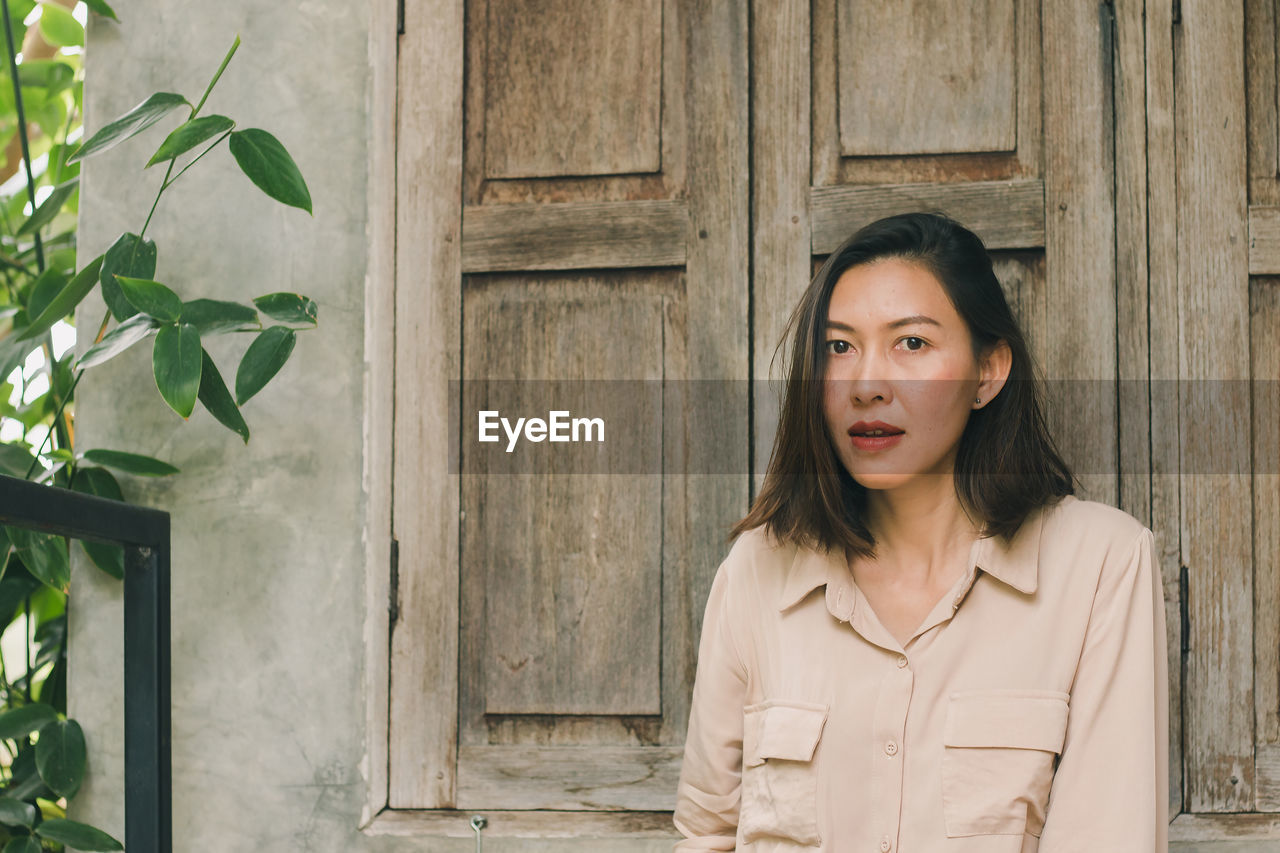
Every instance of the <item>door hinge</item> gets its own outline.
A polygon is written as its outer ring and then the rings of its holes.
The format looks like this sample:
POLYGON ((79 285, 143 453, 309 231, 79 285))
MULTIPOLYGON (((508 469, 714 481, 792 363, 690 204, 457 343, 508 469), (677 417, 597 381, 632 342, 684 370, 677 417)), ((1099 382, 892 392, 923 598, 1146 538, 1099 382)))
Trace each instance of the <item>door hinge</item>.
POLYGON ((397 0, 396 12, 397 30, 397 35, 402 35, 405 33, 404 22, 404 0, 397 0))
POLYGON ((1188 567, 1180 564, 1179 575, 1179 599, 1180 621, 1180 653, 1182 658, 1187 658, 1190 649, 1189 592, 1188 567))
POLYGON ((399 547, 398 539, 391 538, 390 561, 389 606, 388 605, 390 627, 394 628, 397 621, 399 613, 398 597, 399 575, 398 569, 399 547))

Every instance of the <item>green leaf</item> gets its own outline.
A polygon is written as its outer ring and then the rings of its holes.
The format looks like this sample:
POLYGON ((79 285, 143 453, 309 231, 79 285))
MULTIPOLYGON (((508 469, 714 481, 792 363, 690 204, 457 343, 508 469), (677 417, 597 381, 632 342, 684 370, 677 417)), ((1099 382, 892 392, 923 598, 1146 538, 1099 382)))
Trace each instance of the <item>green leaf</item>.
POLYGON ((35 819, 36 810, 31 804, 0 795, 0 822, 8 826, 22 826, 31 827, 35 819))
POLYGON ((31 285, 26 309, 28 317, 36 316, 48 306, 67 283, 67 278, 57 269, 50 267, 40 274, 31 285))
POLYGON ((145 476, 164 476, 179 473, 179 469, 170 464, 148 456, 120 451, 101 449, 90 449, 83 454, 83 458, 88 461, 129 473, 145 476))
MULTIPOLYGON (((17 610, 24 600, 41 586, 35 579, 24 573, 15 573, 0 579, 0 620, 7 624, 11 621, 17 610)), ((7 541, 3 547, 7 549, 7 541)))
POLYGON ((189 418, 194 408, 200 384, 202 363, 199 333, 195 326, 184 323, 179 326, 164 326, 158 331, 153 350, 153 372, 157 386, 162 396, 172 409, 185 419, 189 418))
POLYGON ((17 740, 25 737, 57 719, 57 713, 53 707, 43 703, 33 703, 8 710, 0 713, 0 739, 17 740))
POLYGON ((71 314, 98 281, 100 270, 104 256, 100 255, 73 277, 49 303, 39 313, 26 329, 18 337, 19 341, 36 337, 47 331, 61 319, 71 314))
POLYGON ((59 47, 84 46, 84 28, 75 18, 71 12, 50 2, 42 2, 41 7, 41 16, 39 20, 39 30, 50 45, 59 47))
POLYGON ((153 280, 137 278, 116 273, 116 278, 125 297, 137 311, 147 314, 165 323, 173 323, 178 321, 181 315, 182 301, 178 295, 165 285, 153 280))
POLYGON ((183 105, 190 106, 186 98, 178 94, 161 92, 154 94, 122 116, 100 129, 73 154, 68 159, 68 164, 107 150, 147 128, 173 110, 183 105))
POLYGON ((254 304, 267 315, 282 322, 296 322, 317 325, 317 308, 315 302, 300 294, 284 292, 276 292, 253 299, 254 304))
POLYGON ((78 540, 83 550, 97 568, 117 580, 122 580, 124 576, 124 566, 123 547, 115 544, 78 540))
POLYGON ((238 331, 261 328, 257 313, 254 309, 240 303, 202 298, 183 302, 181 316, 183 321, 195 325, 203 335, 228 331, 238 331))
POLYGON ((137 314, 121 323, 85 352, 77 363, 77 369, 86 369, 103 363, 134 345, 161 325, 153 318, 144 314, 137 314))
MULTIPOLYGON (((119 501, 124 500, 120 486, 111 473, 104 468, 83 465, 77 468, 71 487, 73 491, 119 501)), ((117 579, 124 579, 123 547, 115 544, 79 540, 82 548, 98 568, 107 574, 117 579)))
MULTIPOLYGON (((86 745, 81 727, 74 719, 52 721, 40 729, 35 753, 36 765, 40 776, 48 787, 60 796, 73 797, 82 783, 86 761, 86 745)), ((61 840, 55 835, 45 832, 45 823, 36 828, 40 834, 53 840, 61 840)), ((87 847, 72 839, 62 842, 86 849, 107 849, 99 847, 87 847)))
POLYGON ((77 468, 75 477, 71 484, 71 490, 84 494, 92 495, 118 501, 124 501, 123 494, 118 482, 108 470, 100 467, 81 466, 77 468))
POLYGON ((36 827, 35 832, 42 837, 89 853, 93 851, 120 851, 124 849, 122 845, 107 833, 88 825, 67 819, 49 818, 36 827))
POLYGON ((75 456, 68 448, 53 448, 41 454, 44 457, 53 461, 68 462, 74 462, 75 456))
POLYGON ((100 273, 103 297, 115 318, 122 322, 135 313, 135 309, 124 295, 114 275, 119 274, 141 279, 150 279, 155 275, 157 252, 154 241, 140 240, 138 235, 126 232, 106 251, 100 273))
POLYGON ((41 847, 38 841, 32 836, 19 836, 10 839, 3 849, 2 853, 42 853, 41 847))
POLYGON ((19 478, 24 478, 33 458, 32 454, 24 445, 13 443, 2 443, 0 447, 0 471, 19 478))
POLYGON ((241 406, 267 384, 286 362, 295 344, 296 333, 288 327, 277 325, 268 328, 258 335, 247 349, 238 367, 235 385, 237 404, 241 406))
POLYGON ((97 14, 119 22, 119 19, 110 5, 104 0, 84 0, 88 8, 97 14))
POLYGON ((0 341, 0 379, 7 379, 10 373, 27 359, 28 354, 37 346, 31 342, 22 340, 12 335, 0 341))
POLYGON ((46 97, 68 88, 74 80, 75 69, 66 62, 55 60, 24 59, 18 67, 20 84, 24 87, 39 87, 45 90, 46 97))
POLYGON ((223 115, 212 115, 192 119, 172 131, 146 165, 147 168, 158 163, 172 159, 188 151, 209 139, 234 127, 236 122, 223 115))
POLYGON ((267 195, 287 205, 294 206, 312 213, 312 201, 304 180, 294 161, 280 142, 267 131, 251 128, 231 133, 229 144, 230 150, 243 172, 267 195))
POLYGON ((69 561, 65 545, 66 539, 41 532, 10 527, 7 532, 19 556, 32 575, 55 589, 64 590, 70 579, 69 561))
POLYGON ((60 212, 64 203, 77 188, 80 180, 78 176, 65 181, 57 186, 53 190, 25 222, 16 230, 15 235, 20 235, 33 232, 47 224, 60 212))
POLYGON ((249 429, 216 366, 206 350, 202 347, 202 368, 199 400, 218 421, 241 436, 246 445, 249 439, 249 429))

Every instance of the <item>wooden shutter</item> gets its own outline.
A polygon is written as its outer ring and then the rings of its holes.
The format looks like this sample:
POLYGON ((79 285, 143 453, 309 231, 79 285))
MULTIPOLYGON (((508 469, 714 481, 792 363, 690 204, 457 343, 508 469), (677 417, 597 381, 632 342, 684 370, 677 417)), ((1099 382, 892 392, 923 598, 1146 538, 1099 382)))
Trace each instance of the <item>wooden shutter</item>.
POLYGON ((463 4, 408 2, 399 61, 394 533, 398 543, 398 591, 391 643, 389 807, 397 810, 484 810, 553 834, 568 825, 636 829, 634 812, 653 812, 653 831, 668 833, 684 738, 702 607, 730 525, 747 509, 748 474, 747 13, 745 1, 468 0, 463 4), (657 383, 661 410, 654 469, 609 476, 486 475, 449 421, 474 417, 463 389, 509 380, 622 380, 657 383), (739 383, 712 431, 683 395, 692 380, 739 383), (692 459, 724 476, 683 476, 692 459), (542 810, 572 813, 536 822, 542 810))
MULTIPOLYGON (((789 312, 820 261, 856 228, 883 216, 913 210, 942 210, 975 230, 993 252, 995 268, 1049 387, 1049 422, 1065 456, 1081 475, 1087 497, 1117 504, 1144 520, 1152 518, 1148 316, 1148 226, 1162 228, 1159 250, 1173 251, 1170 174, 1153 175, 1152 190, 1161 206, 1147 210, 1146 43, 1143 2, 1054 3, 1037 0, 783 0, 755 0, 752 15, 753 376, 773 379, 775 391, 755 395, 755 487, 767 463, 777 417, 781 375, 769 373, 770 361, 789 312)), ((1177 542, 1175 501, 1157 504, 1163 514, 1153 527, 1163 543, 1177 542)), ((1176 585, 1169 610, 1171 665, 1178 671, 1176 585)), ((1171 150, 1169 133, 1158 125, 1149 136, 1158 152, 1171 150)), ((1150 262, 1167 286, 1172 266, 1155 257, 1150 262)), ((1166 552, 1163 569, 1175 585, 1178 561, 1166 552)), ((1157 75, 1152 98, 1170 94, 1157 75)), ((1161 12, 1150 11, 1146 23, 1158 30, 1161 12)), ((1176 408, 1162 414, 1177 424, 1176 408)))

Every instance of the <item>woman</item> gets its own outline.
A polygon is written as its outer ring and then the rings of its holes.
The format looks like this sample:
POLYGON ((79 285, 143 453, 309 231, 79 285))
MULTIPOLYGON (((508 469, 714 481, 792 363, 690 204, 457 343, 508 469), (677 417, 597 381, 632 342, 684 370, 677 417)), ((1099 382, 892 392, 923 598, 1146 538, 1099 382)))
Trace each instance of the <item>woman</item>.
POLYGON ((674 822, 683 837, 676 850, 787 850, 1012 853, 1165 853, 1168 848, 1168 693, 1163 596, 1150 530, 1119 509, 1074 497, 1074 478, 1045 430, 1030 356, 979 238, 945 215, 914 213, 885 218, 860 229, 825 261, 787 325, 794 333, 784 405, 765 483, 712 583, 706 609, 674 822))

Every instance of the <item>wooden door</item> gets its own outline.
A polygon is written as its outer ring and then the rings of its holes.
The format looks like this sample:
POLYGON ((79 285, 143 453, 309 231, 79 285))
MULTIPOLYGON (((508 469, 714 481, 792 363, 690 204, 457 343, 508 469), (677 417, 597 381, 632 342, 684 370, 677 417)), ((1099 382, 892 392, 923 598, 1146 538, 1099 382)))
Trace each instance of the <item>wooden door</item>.
POLYGON ((389 807, 436 812, 484 809, 499 834, 519 825, 536 834, 589 826, 635 831, 638 821, 667 834, 687 720, 701 611, 729 524, 746 512, 748 486, 748 263, 747 13, 745 1, 466 0, 465 4, 406 2, 399 62, 394 528, 398 551, 390 646, 389 807), (515 388, 513 399, 547 403, 540 380, 600 380, 654 390, 653 465, 610 476, 489 473, 475 439, 475 402, 515 388), (722 394, 715 430, 693 420, 707 414, 686 395, 700 383, 741 392, 722 394))
POLYGON ((943 210, 977 232, 992 252, 995 269, 1047 385, 1048 421, 1063 454, 1084 483, 1082 496, 1120 506, 1153 528, 1160 544, 1170 654, 1172 739, 1171 796, 1175 815, 1181 804, 1179 653, 1178 397, 1152 394, 1151 376, 1178 364, 1175 299, 1171 7, 1148 8, 1142 0, 1084 3, 1001 0, 973 3, 950 0, 756 0, 752 7, 752 252, 753 370, 754 382, 753 487, 758 488, 771 450, 783 378, 771 364, 787 316, 821 260, 857 227, 886 215, 912 210, 943 210))
POLYGON ((1050 424, 1091 497, 1118 504, 1155 530, 1165 585, 1171 680, 1171 838, 1280 838, 1280 819, 1253 813, 1280 811, 1280 554, 1276 385, 1280 379, 1280 200, 1275 0, 1222 4, 1127 0, 1080 4, 1021 0, 640 0, 624 4, 576 0, 405 0, 396 66, 394 501, 386 831, 468 834, 465 817, 478 808, 491 815, 491 833, 522 835, 668 835, 703 606, 728 524, 740 517, 766 465, 778 409, 770 361, 787 316, 817 265, 856 226, 905 209, 944 209, 983 236, 1050 390, 1050 424), (659 384, 661 470, 614 479, 490 478, 468 466, 459 381, 594 379, 659 384), (714 434, 692 420, 684 389, 751 378, 751 397, 724 394, 714 434), (1191 437, 1213 431, 1253 454, 1239 471, 1199 457, 1191 437), (1254 378, 1251 398, 1209 383, 1254 378), (721 474, 689 476, 695 455, 721 474))

